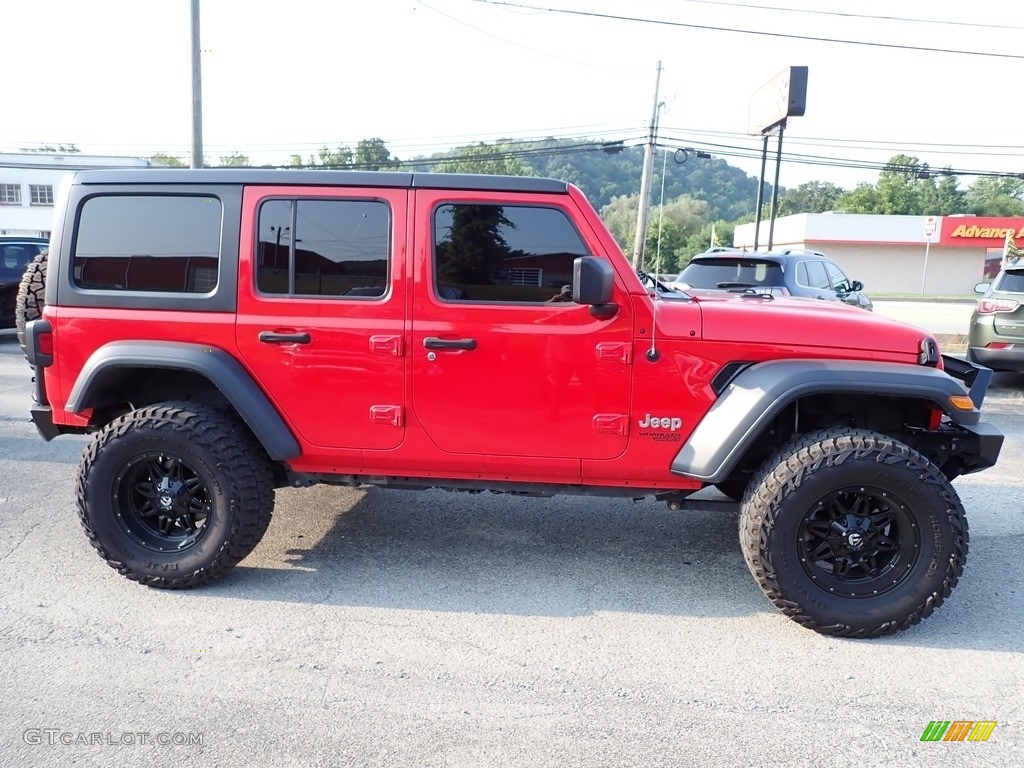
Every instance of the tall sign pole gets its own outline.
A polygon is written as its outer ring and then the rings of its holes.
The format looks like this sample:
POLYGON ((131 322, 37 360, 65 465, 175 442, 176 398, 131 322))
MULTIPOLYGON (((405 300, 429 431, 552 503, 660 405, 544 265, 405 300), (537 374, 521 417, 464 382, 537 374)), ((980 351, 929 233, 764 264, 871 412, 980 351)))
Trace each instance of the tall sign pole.
POLYGON ((774 244, 774 229, 778 206, 778 195, 780 174, 782 158, 783 134, 786 125, 786 121, 784 118, 778 125, 778 137, 773 188, 770 213, 769 230, 767 247, 770 251, 774 244))
POLYGON ((659 107, 659 101, 658 96, 660 83, 661 61, 658 61, 652 117, 645 151, 641 182, 637 226, 633 250, 632 265, 636 270, 640 267, 642 258, 647 226, 649 199, 652 177, 659 107))
POLYGON ((783 136, 789 116, 804 116, 806 105, 806 94, 808 66, 794 66, 785 69, 752 94, 749 104, 748 133, 761 136, 763 141, 761 171, 759 176, 755 216, 754 250, 758 250, 763 202, 764 182, 767 160, 769 136, 777 131, 776 163, 769 224, 768 249, 774 246, 774 225, 777 212, 783 136))
POLYGON ((924 262, 921 287, 921 296, 925 295, 925 288, 927 273, 929 254, 930 243, 936 227, 936 217, 932 216, 928 216, 925 220, 924 230, 925 242, 925 246, 924 262))
POLYGON ((192 87, 192 135, 191 168, 199 168, 203 167, 202 130, 201 65, 200 56, 200 0, 191 0, 191 53, 192 87))

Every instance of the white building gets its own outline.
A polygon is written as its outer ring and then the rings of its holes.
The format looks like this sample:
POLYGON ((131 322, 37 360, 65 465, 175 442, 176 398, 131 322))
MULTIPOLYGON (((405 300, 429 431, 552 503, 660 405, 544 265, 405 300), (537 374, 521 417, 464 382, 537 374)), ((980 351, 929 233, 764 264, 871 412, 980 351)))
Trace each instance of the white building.
POLYGON ((0 235, 50 237, 54 211, 54 199, 62 179, 66 174, 80 170, 103 168, 144 167, 151 165, 145 158, 90 156, 74 153, 40 153, 0 153, 0 235))
MULTIPOLYGON (((839 265, 850 278, 862 281, 868 294, 911 293, 933 295, 972 294, 974 285, 997 273, 1008 231, 1021 248, 1024 244, 1024 218, 953 216, 938 217, 825 213, 787 216, 775 220, 772 250, 797 248, 824 252, 839 265)), ((737 248, 753 249, 755 223, 736 226, 734 244, 737 248)), ((759 250, 765 250, 768 241, 769 222, 762 220, 758 238, 759 250)))

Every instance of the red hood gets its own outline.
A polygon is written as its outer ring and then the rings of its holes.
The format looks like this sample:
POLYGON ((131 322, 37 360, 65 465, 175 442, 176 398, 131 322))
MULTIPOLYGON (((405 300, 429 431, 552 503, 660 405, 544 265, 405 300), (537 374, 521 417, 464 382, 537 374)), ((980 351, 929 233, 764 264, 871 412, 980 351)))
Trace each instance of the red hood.
POLYGON ((667 337, 688 338, 693 330, 706 341, 792 346, 811 346, 917 355, 921 339, 930 335, 921 329, 843 303, 797 298, 746 298, 735 296, 695 298, 692 302, 660 301, 657 309, 659 331, 667 337), (694 308, 699 309, 701 328, 695 328, 696 314, 694 308))

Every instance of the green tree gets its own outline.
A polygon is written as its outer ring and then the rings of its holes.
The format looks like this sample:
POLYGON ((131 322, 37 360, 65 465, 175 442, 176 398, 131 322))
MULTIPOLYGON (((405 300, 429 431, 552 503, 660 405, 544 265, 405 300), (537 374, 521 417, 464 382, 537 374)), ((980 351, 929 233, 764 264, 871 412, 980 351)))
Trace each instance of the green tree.
POLYGON ((881 206, 878 191, 875 185, 865 182, 859 182, 854 189, 844 192, 836 202, 838 209, 850 213, 878 213, 881 206))
POLYGON ((686 239, 684 246, 678 251, 676 268, 681 269, 686 266, 694 256, 707 250, 711 247, 729 247, 733 244, 736 222, 717 221, 705 223, 701 229, 686 239), (712 228, 714 232, 714 244, 712 244, 712 228))
POLYGON ((965 194, 966 212, 985 216, 1024 216, 1024 181, 1016 177, 995 177, 987 176, 978 178, 965 194))
POLYGON ((304 162, 300 154, 291 154, 289 163, 290 167, 304 167, 316 169, 345 169, 351 167, 353 160, 352 150, 347 146, 339 146, 334 151, 324 144, 315 155, 311 154, 304 162))
POLYGON ((161 152, 157 152, 150 156, 149 160, 151 164, 155 165, 180 168, 187 167, 187 163, 181 158, 177 156, 168 155, 161 152))
POLYGON ((938 216, 966 213, 965 193, 959 189, 959 179, 953 175, 950 169, 945 169, 936 184, 932 178, 932 182, 929 186, 922 185, 922 213, 926 215, 934 215, 938 216))
POLYGON ((930 181, 929 165, 921 163, 918 158, 905 155, 895 155, 880 173, 877 188, 879 209, 875 213, 891 215, 920 215, 923 209, 922 192, 922 182, 930 181))
POLYGON ((513 223, 505 216, 501 206, 489 205, 453 205, 451 228, 437 245, 437 261, 440 265, 439 278, 443 281, 484 285, 491 284, 491 269, 513 253, 501 231, 502 227, 514 227, 513 223))
POLYGON ((842 188, 830 182, 810 181, 780 194, 779 201, 778 215, 782 216, 803 213, 819 213, 836 210, 837 201, 844 192, 842 188))
MULTIPOLYGON (((652 206, 649 211, 647 231, 644 244, 643 268, 648 271, 657 270, 670 271, 676 268, 682 258, 688 259, 693 254, 686 249, 689 239, 707 225, 707 234, 710 239, 709 206, 705 201, 682 195, 660 206, 652 206), (660 265, 657 263, 660 252, 660 265)), ((639 201, 639 195, 615 196, 610 203, 601 209, 600 214, 609 230, 626 253, 631 253, 634 245, 639 201)), ((706 250, 706 245, 699 250, 706 250)))
POLYGON ((639 194, 614 196, 611 201, 600 209, 600 217, 621 248, 628 253, 632 250, 635 239, 639 194))
POLYGON ((397 158, 393 158, 384 141, 379 138, 361 139, 357 145, 354 157, 354 167, 365 170, 383 170, 394 169, 400 164, 397 158))
POLYGON ((482 143, 460 147, 432 159, 440 160, 432 166, 435 172, 501 175, 528 175, 529 169, 520 160, 504 151, 500 147, 482 143))
POLYGON ((233 152, 228 155, 220 157, 220 167, 250 167, 251 163, 249 157, 238 152, 233 152))
POLYGON ((37 148, 19 148, 19 151, 31 153, 55 153, 72 154, 81 153, 81 150, 74 144, 64 144, 62 143, 55 146, 50 144, 45 144, 37 148))

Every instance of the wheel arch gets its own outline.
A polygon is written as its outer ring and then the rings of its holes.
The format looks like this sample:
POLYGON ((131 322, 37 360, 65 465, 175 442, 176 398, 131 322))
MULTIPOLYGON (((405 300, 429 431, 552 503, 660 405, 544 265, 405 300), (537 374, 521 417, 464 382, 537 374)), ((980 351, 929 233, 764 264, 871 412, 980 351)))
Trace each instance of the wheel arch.
MULTIPOLYGON (((976 425, 981 417, 978 408, 959 410, 953 407, 949 398, 968 394, 963 386, 945 372, 933 368, 892 363, 872 363, 843 361, 786 360, 757 364, 744 369, 733 379, 694 430, 671 464, 671 472, 711 483, 722 483, 789 410, 798 418, 802 405, 824 402, 828 398, 838 398, 851 408, 866 411, 865 423, 856 425, 877 428, 882 409, 872 415, 872 406, 899 403, 918 403, 922 409, 943 411, 954 424, 967 427, 976 425)), ((772 439, 773 444, 786 443, 789 434, 772 439)), ((798 423, 794 425, 794 432, 802 431, 798 423)))
POLYGON ((229 353, 219 348, 182 342, 150 342, 124 341, 106 344, 95 351, 84 365, 72 389, 65 407, 67 411, 77 413, 89 408, 101 411, 127 401, 139 406, 166 399, 182 399, 186 394, 206 402, 221 400, 235 410, 274 462, 294 458, 300 454, 300 444, 272 403, 245 368, 229 353))

